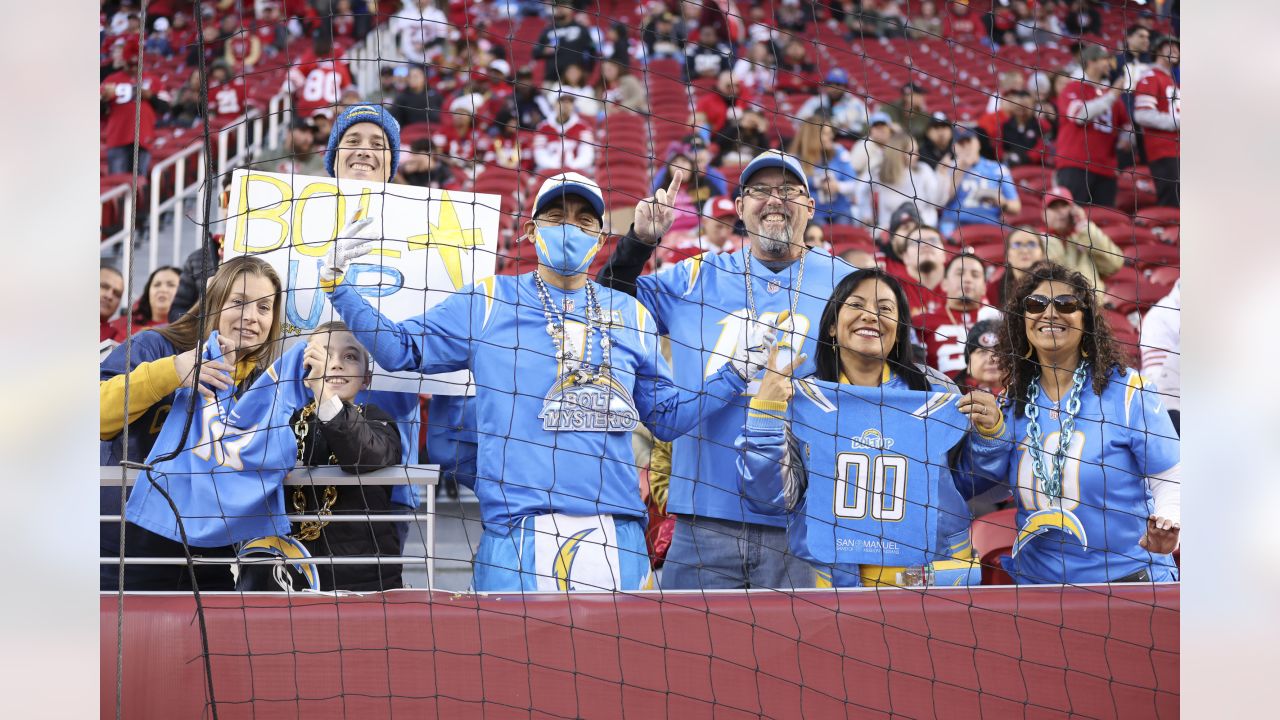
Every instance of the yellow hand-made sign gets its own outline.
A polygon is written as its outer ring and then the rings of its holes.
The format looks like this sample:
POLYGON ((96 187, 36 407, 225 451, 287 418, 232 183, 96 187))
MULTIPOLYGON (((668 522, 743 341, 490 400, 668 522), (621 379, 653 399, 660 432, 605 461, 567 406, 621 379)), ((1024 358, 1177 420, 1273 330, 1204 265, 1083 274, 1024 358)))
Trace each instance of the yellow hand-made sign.
MULTIPOLYGON (((285 320, 291 331, 302 332, 336 318, 319 287, 319 272, 335 238, 353 218, 374 217, 382 239, 371 253, 349 265, 344 281, 355 286, 390 320, 403 320, 418 315, 475 280, 494 274, 498 247, 501 197, 410 186, 239 170, 232 177, 225 226, 224 259, 244 255, 256 255, 272 264, 286 284, 285 320)), ((379 388, 420 392, 461 392, 466 375, 433 376, 446 382, 419 384, 420 376, 402 374, 399 381, 390 381, 380 372, 379 388)))

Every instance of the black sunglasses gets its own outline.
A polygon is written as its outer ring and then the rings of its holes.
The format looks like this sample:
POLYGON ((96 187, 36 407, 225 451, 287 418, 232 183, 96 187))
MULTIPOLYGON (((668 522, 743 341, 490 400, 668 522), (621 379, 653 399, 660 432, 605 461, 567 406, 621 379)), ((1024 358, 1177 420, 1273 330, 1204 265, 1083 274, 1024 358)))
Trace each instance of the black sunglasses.
POLYGON ((1051 303, 1059 314, 1072 314, 1080 310, 1080 301, 1075 295, 1059 295, 1051 299, 1043 295, 1036 294, 1025 297, 1022 303, 1024 311, 1029 315, 1040 315, 1047 311, 1051 303))

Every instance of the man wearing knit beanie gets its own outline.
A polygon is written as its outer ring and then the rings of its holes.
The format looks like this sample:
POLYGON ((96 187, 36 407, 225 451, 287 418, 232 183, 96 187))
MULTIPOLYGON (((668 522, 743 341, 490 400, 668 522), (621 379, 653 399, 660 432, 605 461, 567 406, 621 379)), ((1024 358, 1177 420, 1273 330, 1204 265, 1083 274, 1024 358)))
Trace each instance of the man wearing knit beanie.
POLYGON ((354 179, 378 182, 387 182, 394 177, 399 163, 400 145, 400 125, 381 105, 361 104, 346 108, 336 119, 329 137, 324 159, 326 171, 329 175, 343 179, 354 179))

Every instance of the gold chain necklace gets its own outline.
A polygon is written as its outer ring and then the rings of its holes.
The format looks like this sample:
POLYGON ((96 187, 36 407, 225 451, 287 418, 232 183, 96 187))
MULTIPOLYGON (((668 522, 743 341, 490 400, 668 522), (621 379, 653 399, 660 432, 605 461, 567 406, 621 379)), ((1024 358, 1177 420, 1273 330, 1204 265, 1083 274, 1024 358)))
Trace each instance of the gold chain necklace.
MULTIPOLYGON (((292 428, 297 440, 298 448, 297 461, 305 464, 304 442, 310 431, 309 420, 316 411, 316 403, 313 401, 303 408, 292 428)), ((323 528, 330 523, 326 520, 316 520, 312 521, 300 521, 298 531, 292 535, 301 541, 313 541, 318 539, 323 528)), ((321 505, 316 514, 320 517, 332 515, 332 507, 336 501, 338 492, 336 486, 330 485, 324 489, 321 501, 321 505)), ((292 503, 295 514, 304 514, 307 506, 305 493, 303 487, 296 486, 292 495, 292 503)), ((328 460, 330 465, 337 464, 337 458, 331 453, 328 460)))

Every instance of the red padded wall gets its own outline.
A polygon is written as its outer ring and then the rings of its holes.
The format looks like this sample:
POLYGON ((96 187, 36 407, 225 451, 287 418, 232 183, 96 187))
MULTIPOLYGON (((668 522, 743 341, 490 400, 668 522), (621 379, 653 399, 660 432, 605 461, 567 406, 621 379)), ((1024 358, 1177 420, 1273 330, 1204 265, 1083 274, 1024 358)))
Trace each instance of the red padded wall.
MULTIPOLYGON (((385 717, 788 718, 870 717, 1017 718, 1137 718, 1178 716, 1179 595, 1177 585, 1064 588, 996 588, 773 593, 532 596, 481 596, 405 591, 367 597, 208 596, 204 598, 219 718, 381 718, 385 717)), ((125 718, 193 718, 210 716, 193 599, 184 596, 125 597, 125 718)), ((102 716, 115 717, 116 596, 102 596, 102 716)))

